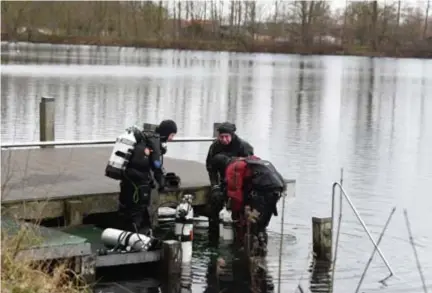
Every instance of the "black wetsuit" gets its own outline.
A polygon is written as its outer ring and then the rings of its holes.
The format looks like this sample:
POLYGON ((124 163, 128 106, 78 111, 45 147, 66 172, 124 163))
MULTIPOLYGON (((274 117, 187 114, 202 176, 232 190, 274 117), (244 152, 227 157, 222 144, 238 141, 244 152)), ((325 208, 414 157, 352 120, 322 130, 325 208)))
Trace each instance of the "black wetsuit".
POLYGON ((232 134, 232 139, 230 144, 224 145, 217 140, 212 143, 209 149, 208 154, 206 160, 206 168, 208 172, 210 180, 212 186, 215 185, 220 184, 220 180, 224 178, 219 178, 221 173, 218 169, 214 162, 214 157, 218 154, 223 154, 229 157, 245 157, 253 155, 254 153, 253 147, 246 141, 239 138, 236 134, 232 134))
POLYGON ((146 233, 151 227, 151 218, 149 208, 151 197, 151 190, 155 187, 153 177, 161 188, 165 185, 162 163, 161 150, 161 144, 160 137, 154 133, 145 133, 142 140, 136 144, 125 172, 124 177, 120 184, 120 190, 119 201, 120 205, 119 210, 122 222, 122 229, 135 232, 146 233))

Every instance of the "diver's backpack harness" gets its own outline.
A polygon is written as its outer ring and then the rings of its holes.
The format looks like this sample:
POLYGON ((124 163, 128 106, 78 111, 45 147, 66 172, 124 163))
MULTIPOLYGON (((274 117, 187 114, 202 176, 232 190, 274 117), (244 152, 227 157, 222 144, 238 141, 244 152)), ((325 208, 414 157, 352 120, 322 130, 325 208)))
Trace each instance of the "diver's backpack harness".
POLYGON ((273 164, 266 160, 262 160, 258 157, 252 156, 245 158, 240 158, 235 160, 229 164, 226 170, 225 176, 227 195, 231 200, 231 207, 233 211, 240 211, 244 205, 244 198, 245 188, 255 192, 282 192, 286 186, 283 178, 273 165, 273 164))

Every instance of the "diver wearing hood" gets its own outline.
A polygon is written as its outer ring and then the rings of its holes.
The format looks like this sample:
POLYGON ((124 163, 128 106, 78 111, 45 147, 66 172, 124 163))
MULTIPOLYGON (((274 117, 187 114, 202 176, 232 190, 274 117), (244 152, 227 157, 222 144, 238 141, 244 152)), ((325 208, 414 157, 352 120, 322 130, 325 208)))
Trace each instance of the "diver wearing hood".
POLYGON ((223 154, 229 157, 243 157, 252 156, 254 153, 253 147, 246 141, 240 138, 236 133, 236 128, 235 124, 228 122, 224 122, 217 128, 218 136, 216 140, 210 146, 206 160, 206 168, 208 172, 211 184, 213 186, 220 184, 222 178, 219 178, 219 175, 217 169, 214 165, 214 157, 218 154, 224 153, 223 154))
POLYGON ((167 151, 166 146, 164 145, 167 141, 171 141, 174 137, 177 132, 177 127, 176 123, 172 120, 164 120, 156 127, 155 132, 160 136, 161 148, 161 152, 163 156, 167 151))
POLYGON ((142 133, 142 137, 136 144, 130 158, 120 185, 119 205, 119 212, 122 222, 122 229, 124 230, 146 234, 151 231, 151 220, 149 210, 151 191, 154 187, 154 179, 158 184, 160 193, 165 187, 165 181, 162 163, 162 143, 172 140, 177 132, 177 127, 174 121, 170 120, 164 120, 159 125, 154 132, 146 131, 142 133))
POLYGON ((228 122, 223 122, 218 128, 218 137, 210 146, 206 160, 206 168, 208 172, 211 185, 210 204, 211 207, 209 217, 209 236, 212 243, 213 237, 218 238, 219 212, 222 210, 224 203, 227 199, 224 186, 223 172, 224 168, 220 166, 226 164, 222 158, 225 156, 228 158, 237 157, 246 157, 254 155, 253 147, 247 142, 236 135, 236 128, 235 124, 228 122))

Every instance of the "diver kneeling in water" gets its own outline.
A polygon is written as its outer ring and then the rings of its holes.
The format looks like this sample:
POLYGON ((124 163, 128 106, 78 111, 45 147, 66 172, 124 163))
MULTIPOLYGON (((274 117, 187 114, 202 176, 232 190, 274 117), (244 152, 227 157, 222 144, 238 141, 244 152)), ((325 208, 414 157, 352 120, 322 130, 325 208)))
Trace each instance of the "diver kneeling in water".
POLYGON ((246 219, 246 213, 248 209, 252 211, 254 210, 258 212, 256 220, 250 223, 250 236, 254 236, 258 238, 259 247, 267 247, 267 236, 266 229, 273 215, 277 216, 277 210, 276 205, 282 195, 286 190, 286 184, 282 176, 270 162, 255 156, 250 156, 243 158, 236 157, 231 158, 223 154, 219 154, 214 157, 214 163, 218 168, 219 172, 224 175, 224 192, 230 202, 228 206, 232 212, 232 217, 236 223, 236 238, 242 244, 246 231, 247 222, 246 219))

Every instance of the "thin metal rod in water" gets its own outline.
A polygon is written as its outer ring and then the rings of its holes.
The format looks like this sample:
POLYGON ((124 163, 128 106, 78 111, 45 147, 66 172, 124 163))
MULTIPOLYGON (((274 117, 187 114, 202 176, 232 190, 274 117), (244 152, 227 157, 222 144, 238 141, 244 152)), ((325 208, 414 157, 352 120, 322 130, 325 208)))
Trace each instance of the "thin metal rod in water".
POLYGON ((284 228, 284 224, 285 206, 286 196, 285 192, 282 196, 282 210, 281 223, 280 242, 279 255, 279 259, 278 282, 278 293, 281 293, 281 282, 282 262, 282 254, 283 248, 284 228))
MULTIPOLYGON (((334 182, 332 188, 332 218, 334 221, 334 218, 335 192, 336 185, 337 186, 341 189, 342 193, 353 211, 360 223, 366 233, 376 249, 391 274, 394 275, 394 273, 392 269, 387 260, 383 254, 381 250, 377 245, 363 220, 347 194, 343 188, 338 182, 334 182)), ((342 213, 342 205, 341 203, 340 206, 340 213, 342 213)), ((341 195, 340 202, 342 203, 342 197, 341 195)))
POLYGON ((417 268, 419 272, 422 283, 423 289, 425 293, 429 292, 428 291, 427 289, 425 279, 422 270, 418 255, 417 251, 412 234, 411 227, 408 216, 407 210, 405 208, 404 211, 404 215, 407 228, 411 245, 412 246, 416 262, 417 268))
MULTIPOLYGON (((377 250, 375 246, 374 249, 366 265, 358 284, 356 289, 355 293, 358 293, 365 277, 368 269, 377 250)), ((379 237, 377 241, 377 246, 379 245, 384 235, 393 216, 395 212, 396 208, 397 207, 393 207, 387 220, 379 237)), ((384 279, 385 280, 392 276, 392 274, 384 279)))
MULTIPOLYGON (((333 266, 332 271, 330 287, 330 292, 333 292, 334 288, 334 282, 335 270, 336 266, 335 266, 337 259, 338 247, 340 232, 341 223, 342 215, 342 201, 340 201, 340 211, 338 219, 338 223, 336 237, 335 247, 332 265, 333 266)), ((342 187, 343 181, 343 168, 341 168, 340 186, 341 185, 342 187)), ((332 228, 333 230, 333 225, 334 219, 332 214, 332 216, 332 228)), ((339 195, 341 199, 342 197, 342 190, 340 190, 340 194, 339 195)))
MULTIPOLYGON (((331 279, 330 284, 330 292, 333 292, 334 284, 334 277, 336 269, 336 263, 338 250, 339 244, 340 227, 342 222, 342 199, 340 202, 340 210, 338 220, 338 226, 336 234, 336 238, 335 249, 333 256, 333 266, 331 279)), ((343 182, 343 168, 341 168, 340 186, 342 186, 343 182)), ((339 197, 342 198, 342 188, 339 193, 339 197)), ((333 225, 334 219, 332 214, 332 216, 332 228, 333 230, 333 225)), ((334 205, 334 198, 333 200, 333 207, 334 205)))

